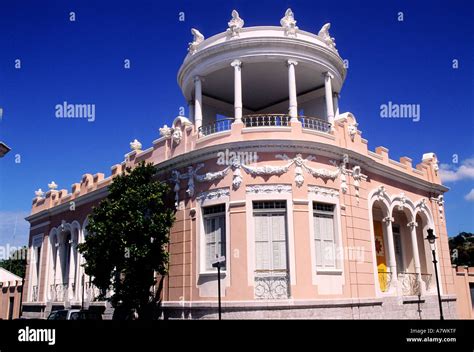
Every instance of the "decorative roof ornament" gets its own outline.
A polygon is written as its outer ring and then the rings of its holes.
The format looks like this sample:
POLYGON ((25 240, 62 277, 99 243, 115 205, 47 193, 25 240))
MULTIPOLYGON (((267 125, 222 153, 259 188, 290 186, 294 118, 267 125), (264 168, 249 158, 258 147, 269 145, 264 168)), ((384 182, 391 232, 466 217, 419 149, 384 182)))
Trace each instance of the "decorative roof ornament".
POLYGON ((53 180, 52 182, 48 184, 48 188, 51 190, 55 190, 59 187, 58 186, 53 180))
POLYGON ((44 197, 44 193, 40 187, 36 192, 35 190, 35 196, 38 198, 42 198, 44 197))
POLYGON ((134 141, 130 143, 130 147, 132 150, 133 151, 141 151, 142 145, 137 139, 134 139, 134 141))
POLYGON ((191 32, 193 35, 193 42, 190 42, 188 48, 189 53, 192 55, 194 55, 195 54, 200 43, 202 43, 204 40, 204 35, 201 34, 197 29, 193 28, 192 27, 191 32))
POLYGON ((169 127, 165 124, 162 128, 159 128, 159 132, 161 137, 170 138, 172 134, 172 131, 173 129, 169 127))
POLYGON ((439 169, 439 165, 437 157, 435 154, 436 153, 425 153, 424 155, 423 153, 422 162, 432 163, 432 167, 436 175, 438 174, 439 169))
POLYGON ((330 23, 326 23, 326 24, 322 26, 321 30, 319 31, 318 36, 331 48, 337 52, 335 40, 335 38, 331 37, 329 33, 329 30, 331 25, 330 23))
POLYGON ((348 132, 352 142, 353 141, 354 141, 356 135, 358 130, 357 127, 358 127, 358 123, 354 122, 354 123, 348 125, 348 132))
POLYGON ((285 16, 281 19, 280 23, 283 28, 284 28, 286 37, 287 36, 294 37, 296 36, 296 30, 297 32, 298 28, 296 25, 296 21, 294 18, 294 14, 291 9, 292 8, 288 8, 285 13, 285 16))
POLYGON ((172 138, 174 143, 177 145, 179 145, 183 137, 183 134, 181 129, 179 128, 173 128, 172 138))
POLYGON ((240 32, 244 25, 244 21, 243 19, 239 17, 239 13, 235 10, 233 10, 231 16, 232 14, 232 18, 228 23, 228 27, 227 32, 230 36, 231 38, 238 37, 240 32))

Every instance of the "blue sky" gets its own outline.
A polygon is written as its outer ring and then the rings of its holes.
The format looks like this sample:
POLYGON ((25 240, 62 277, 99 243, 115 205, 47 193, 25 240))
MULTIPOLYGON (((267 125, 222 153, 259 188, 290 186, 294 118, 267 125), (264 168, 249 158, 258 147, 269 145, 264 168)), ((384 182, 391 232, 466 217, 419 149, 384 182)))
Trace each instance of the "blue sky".
POLYGON ((131 141, 136 138, 147 148, 159 136, 158 128, 171 122, 185 102, 176 81, 177 71, 186 53, 191 27, 196 27, 207 37, 225 30, 233 8, 237 9, 247 26, 278 25, 287 7, 292 7, 300 29, 316 33, 324 23, 331 22, 331 33, 342 57, 349 60, 348 75, 341 94, 341 112, 350 111, 355 115, 371 150, 380 145, 389 147, 392 160, 407 155, 417 164, 425 152, 435 152, 441 162, 446 185, 452 189, 445 195, 448 230, 451 235, 464 231, 474 232, 474 190, 474 158, 474 83, 473 76, 474 50, 473 1, 258 1, 174 1, 166 4, 156 1, 40 1, 0 1, 0 106, 4 111, 0 126, 0 139, 14 149, 0 161, 0 244, 21 245, 27 242, 28 224, 22 220, 29 210, 36 188, 46 189, 51 179, 66 190, 85 173, 110 172, 110 166, 122 161, 131 141), (96 121, 55 119, 55 105, 64 102, 96 104, 96 121), (381 119, 380 106, 390 101, 403 104, 421 104, 421 118, 419 122, 403 119, 381 119), (124 59, 130 59, 131 69, 123 69, 124 59), (76 22, 69 21, 70 11, 75 12, 76 22), (179 12, 185 12, 185 22, 179 22, 179 12), (15 59, 21 59, 21 69, 15 69, 15 59), (459 67, 453 70, 453 60, 458 60, 459 67), (399 12, 403 12, 403 21, 398 21, 399 12), (457 163, 453 163, 453 155, 457 155, 457 163))

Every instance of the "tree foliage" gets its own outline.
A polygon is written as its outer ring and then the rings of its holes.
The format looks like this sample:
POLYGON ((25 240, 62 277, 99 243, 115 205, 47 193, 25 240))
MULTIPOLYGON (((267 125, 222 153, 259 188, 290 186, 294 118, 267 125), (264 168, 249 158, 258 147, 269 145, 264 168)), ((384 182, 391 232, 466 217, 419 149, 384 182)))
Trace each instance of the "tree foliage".
POLYGON ((109 187, 109 194, 93 210, 86 228, 87 234, 84 243, 78 247, 85 259, 85 272, 92 277, 93 284, 98 287, 103 298, 111 286, 114 293, 110 300, 113 306, 124 311, 137 310, 141 319, 150 318, 157 297, 153 296, 152 289, 156 284, 155 274, 163 275, 167 273, 169 232, 174 220, 174 208, 169 186, 155 179, 155 167, 151 164, 142 163, 133 169, 127 168, 124 174, 117 176, 109 187))
POLYGON ((27 262, 26 259, 27 247, 23 247, 10 254, 10 258, 0 261, 0 267, 1 267, 22 278, 25 278, 26 266, 27 262))

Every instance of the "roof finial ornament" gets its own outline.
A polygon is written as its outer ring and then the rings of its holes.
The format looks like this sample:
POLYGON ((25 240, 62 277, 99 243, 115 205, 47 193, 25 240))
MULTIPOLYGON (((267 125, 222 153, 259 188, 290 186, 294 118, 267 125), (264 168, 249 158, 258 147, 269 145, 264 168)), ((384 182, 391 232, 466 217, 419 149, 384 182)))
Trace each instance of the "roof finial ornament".
POLYGON ((53 180, 52 182, 48 184, 48 188, 51 190, 55 190, 59 187, 58 186, 53 180))
POLYGON ((335 39, 330 36, 329 31, 331 24, 329 23, 324 24, 321 29, 318 34, 318 35, 329 47, 333 49, 337 52, 336 46, 335 39))
POLYGON ((294 37, 296 36, 296 32, 298 28, 296 25, 296 21, 294 18, 294 14, 291 9, 292 8, 288 8, 285 13, 285 16, 281 19, 280 23, 282 27, 283 27, 285 31, 285 35, 288 36, 294 37))
POLYGON ((130 143, 130 147, 132 150, 133 151, 137 151, 137 152, 141 151, 142 145, 137 139, 134 139, 134 141, 130 143))
POLYGON ((227 32, 230 36, 231 38, 236 37, 238 37, 240 32, 244 25, 244 21, 243 19, 239 17, 239 13, 235 10, 233 10, 231 16, 232 14, 232 18, 228 23, 228 27, 227 32))
POLYGON ((35 196, 38 198, 42 198, 44 197, 44 193, 40 187, 36 192, 35 190, 35 196))
POLYGON ((200 43, 202 43, 204 40, 204 35, 201 34, 197 29, 193 28, 192 27, 191 32, 193 35, 193 42, 190 42, 188 48, 188 50, 191 55, 195 54, 200 43))

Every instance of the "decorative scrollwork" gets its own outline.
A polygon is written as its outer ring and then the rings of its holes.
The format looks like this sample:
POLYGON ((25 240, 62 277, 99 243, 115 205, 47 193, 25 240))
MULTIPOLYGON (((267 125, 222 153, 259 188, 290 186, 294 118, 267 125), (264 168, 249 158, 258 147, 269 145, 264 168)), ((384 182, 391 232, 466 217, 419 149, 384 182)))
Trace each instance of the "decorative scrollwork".
POLYGON ((267 300, 274 299, 288 299, 289 295, 289 276, 287 270, 278 271, 264 270, 260 271, 260 270, 255 272, 255 279, 254 294, 256 299, 263 299, 267 300))
POLYGON ((205 192, 200 193, 197 198, 201 203, 207 200, 211 200, 218 199, 224 197, 228 197, 230 193, 229 189, 227 188, 219 188, 221 189, 216 189, 205 192))
POLYGON ((406 272, 404 273, 399 273, 398 276, 398 280, 402 289, 402 294, 408 296, 412 296, 421 295, 421 288, 419 275, 415 273, 410 273, 406 272))
POLYGON ((38 286, 36 285, 32 287, 32 300, 33 302, 37 302, 38 300, 38 286))
POLYGON ((259 167, 254 167, 242 164, 241 167, 248 173, 254 176, 271 175, 280 175, 285 173, 288 172, 289 167, 291 163, 290 164, 283 166, 269 166, 267 165, 259 167))

